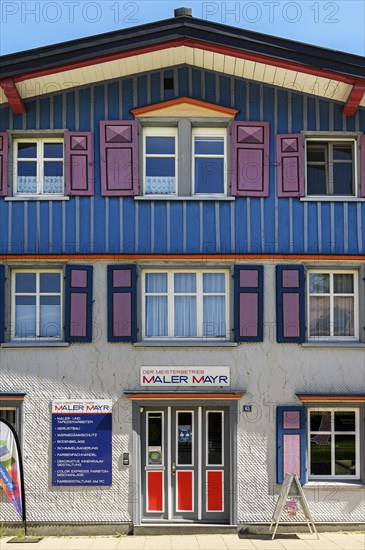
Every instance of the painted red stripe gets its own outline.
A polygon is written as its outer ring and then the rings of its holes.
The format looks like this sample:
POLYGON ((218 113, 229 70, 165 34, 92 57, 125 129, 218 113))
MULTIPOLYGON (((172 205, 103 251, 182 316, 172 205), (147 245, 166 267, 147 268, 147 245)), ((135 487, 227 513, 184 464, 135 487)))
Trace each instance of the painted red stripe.
POLYGON ((223 471, 207 471, 207 511, 221 511, 223 508, 223 471))
POLYGON ((177 509, 181 511, 193 511, 193 473, 190 471, 179 471, 177 477, 177 509))
POLYGON ((147 471, 148 499, 148 505, 147 512, 163 512, 163 472, 159 471, 157 472, 147 471))

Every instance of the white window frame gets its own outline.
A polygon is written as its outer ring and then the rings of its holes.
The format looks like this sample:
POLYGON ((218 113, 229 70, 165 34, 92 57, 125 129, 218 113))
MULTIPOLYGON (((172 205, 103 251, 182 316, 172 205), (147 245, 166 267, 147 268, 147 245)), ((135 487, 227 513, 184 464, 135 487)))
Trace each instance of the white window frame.
POLYGON ((46 197, 55 197, 64 196, 65 192, 65 150, 64 139, 61 137, 49 137, 39 138, 29 137, 31 138, 23 137, 13 139, 13 155, 14 177, 13 183, 14 195, 20 197, 33 197, 39 195, 46 197), (63 189, 62 193, 45 193, 43 189, 44 183, 44 159, 47 162, 63 162, 63 189), (37 166, 37 189, 35 193, 21 193, 17 191, 18 181, 18 160, 26 162, 36 162, 37 166), (18 159, 18 143, 37 143, 37 157, 32 159, 18 159), (43 153, 44 149, 43 145, 46 143, 62 143, 63 151, 63 155, 62 159, 58 158, 44 158, 43 153))
MULTIPOLYGON (((229 276, 229 270, 221 269, 208 269, 204 270, 180 269, 173 270, 159 269, 145 269, 142 274, 142 339, 147 340, 209 340, 213 341, 222 340, 229 341, 229 301, 230 297, 229 276), (207 336, 203 334, 203 295, 203 278, 204 273, 222 273, 225 277, 225 314, 226 336, 207 336), (196 274, 196 281, 197 285, 195 293, 184 293, 181 295, 195 295, 197 300, 197 336, 182 337, 174 335, 174 297, 181 294, 173 292, 174 288, 174 276, 177 272, 182 274, 192 273, 196 274), (165 336, 146 336, 146 275, 151 273, 167 274, 167 293, 151 293, 158 295, 167 294, 167 320, 168 334, 165 336)), ((214 296, 223 295, 222 293, 215 293, 214 296)))
POLYGON ((307 447, 307 459, 309 476, 309 480, 337 480, 341 479, 342 481, 351 480, 356 480, 360 479, 360 408, 340 407, 309 407, 308 412, 307 447), (355 451, 356 471, 354 475, 341 475, 337 474, 325 475, 315 475, 311 474, 311 452, 310 443, 312 434, 331 435, 331 471, 335 472, 335 435, 355 435, 355 451), (334 412, 355 412, 355 432, 343 431, 335 431, 334 420, 334 412), (331 412, 331 431, 311 431, 310 424, 311 417, 311 412, 331 412))
MULTIPOLYGON (((345 135, 337 137, 328 135, 322 137, 313 135, 305 135, 305 149, 304 153, 305 157, 305 197, 314 200, 331 200, 335 199, 344 200, 355 199, 360 197, 360 182, 358 156, 358 141, 357 137, 349 137, 345 135), (354 193, 350 195, 327 194, 323 195, 308 194, 308 165, 307 154, 308 142, 326 143, 328 145, 332 143, 348 143, 352 144, 353 160, 352 167, 353 165, 353 185, 354 193)), ((331 159, 325 159, 326 167, 326 188, 331 184, 332 189, 333 187, 333 155, 331 159)))
POLYGON ((15 341, 35 341, 39 340, 44 341, 62 341, 63 337, 63 302, 64 296, 63 273, 62 269, 13 269, 11 275, 11 339, 15 341), (39 336, 40 320, 40 297, 43 296, 60 296, 60 336, 51 337, 39 336), (26 335, 16 336, 16 296, 36 296, 36 336, 28 336, 26 335), (36 273, 36 293, 16 293, 16 273, 36 273), (56 273, 60 275, 60 293, 40 293, 40 273, 56 273))
POLYGON ((227 173, 226 169, 227 159, 227 132, 226 128, 195 127, 192 130, 192 167, 191 165, 192 173, 192 195, 198 197, 218 197, 227 195, 227 173), (202 158, 200 157, 209 158, 223 158, 223 177, 224 189, 222 193, 197 193, 195 190, 195 158, 202 158), (216 137, 223 138, 223 155, 199 155, 195 154, 194 137, 216 137))
POLYGON ((306 293, 307 299, 307 316, 308 338, 309 341, 359 341, 359 301, 358 278, 359 274, 357 270, 308 269, 307 274, 307 289, 306 293), (334 327, 333 320, 333 314, 334 310, 333 305, 334 301, 334 297, 340 297, 343 296, 354 296, 354 336, 337 336, 333 334, 334 327), (326 336, 310 336, 310 299, 312 296, 321 297, 330 297, 330 335, 326 336), (353 294, 344 294, 338 293, 334 294, 333 289, 333 275, 339 275, 344 274, 353 275, 354 286, 354 290, 353 294), (314 273, 325 274, 330 274, 330 293, 310 293, 310 275, 314 273))
POLYGON ((179 154, 178 143, 178 131, 177 127, 144 127, 143 130, 143 196, 150 197, 178 196, 178 187, 179 183, 178 178, 178 158, 179 154), (146 193, 146 164, 147 157, 152 158, 150 157, 157 158, 159 157, 164 158, 171 158, 175 157, 175 193, 155 194, 146 193), (157 154, 146 154, 146 137, 175 137, 175 155, 157 154))

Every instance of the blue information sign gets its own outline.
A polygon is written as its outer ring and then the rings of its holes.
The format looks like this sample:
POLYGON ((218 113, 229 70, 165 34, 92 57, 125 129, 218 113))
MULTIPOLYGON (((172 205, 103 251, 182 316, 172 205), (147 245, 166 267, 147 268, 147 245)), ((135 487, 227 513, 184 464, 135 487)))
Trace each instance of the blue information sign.
POLYGON ((52 407, 52 485, 75 486, 108 486, 112 484, 112 403, 108 400, 97 400, 93 401, 65 401, 53 402, 52 407))

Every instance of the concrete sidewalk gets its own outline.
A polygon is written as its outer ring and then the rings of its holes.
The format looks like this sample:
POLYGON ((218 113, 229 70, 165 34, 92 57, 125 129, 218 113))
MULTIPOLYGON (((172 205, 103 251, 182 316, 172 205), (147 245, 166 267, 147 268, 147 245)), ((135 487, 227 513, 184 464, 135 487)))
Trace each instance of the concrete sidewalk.
POLYGON ((301 549, 334 550, 365 550, 365 533, 321 533, 318 540, 312 534, 304 534, 278 535, 273 542, 266 536, 255 536, 251 538, 241 538, 237 535, 227 534, 215 535, 153 536, 99 537, 45 537, 40 542, 31 544, 19 543, 6 544, 13 537, 5 537, 0 540, 0 550, 25 550, 26 548, 34 550, 267 550, 297 550, 301 549))

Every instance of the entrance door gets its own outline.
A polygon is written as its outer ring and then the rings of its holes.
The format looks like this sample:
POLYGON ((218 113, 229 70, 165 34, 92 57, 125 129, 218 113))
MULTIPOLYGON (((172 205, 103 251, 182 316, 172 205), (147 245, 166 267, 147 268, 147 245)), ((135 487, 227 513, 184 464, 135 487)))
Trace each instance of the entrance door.
POLYGON ((145 408, 142 413, 142 428, 141 432, 143 509, 143 521, 172 521, 229 523, 229 467, 230 463, 228 413, 227 409, 208 406, 190 407, 153 407, 145 408))

